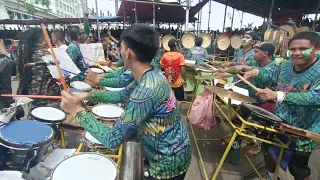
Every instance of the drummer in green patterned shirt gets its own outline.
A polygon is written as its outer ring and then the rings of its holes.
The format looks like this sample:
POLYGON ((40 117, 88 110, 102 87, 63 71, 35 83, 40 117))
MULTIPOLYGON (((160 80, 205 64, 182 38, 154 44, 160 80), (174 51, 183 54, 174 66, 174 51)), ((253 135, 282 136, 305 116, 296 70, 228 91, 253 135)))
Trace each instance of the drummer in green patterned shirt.
POLYGON ((128 138, 137 133, 141 140, 143 149, 146 154, 150 164, 150 174, 153 180, 183 180, 191 162, 191 150, 189 137, 187 131, 183 125, 179 109, 177 107, 177 102, 171 88, 166 79, 159 71, 154 71, 151 65, 152 58, 154 57, 159 47, 158 38, 153 28, 144 24, 134 24, 123 32, 122 36, 121 53, 125 66, 132 71, 135 80, 123 90, 130 93, 123 93, 121 97, 127 100, 125 112, 118 118, 115 124, 112 128, 96 120, 96 118, 85 110, 82 106, 81 99, 75 94, 63 91, 62 96, 61 108, 66 112, 70 114, 75 115, 75 119, 81 124, 81 126, 91 134, 107 148, 114 149, 118 147, 128 138))
MULTIPOLYGON (((311 32, 302 32, 295 35, 289 42, 289 47, 288 54, 291 60, 283 62, 277 71, 272 71, 262 68, 246 72, 244 76, 246 78, 250 78, 254 77, 256 83, 264 84, 276 80, 277 84, 277 92, 267 88, 265 89, 261 89, 255 94, 264 100, 276 101, 275 114, 281 118, 286 124, 312 132, 316 134, 320 134, 320 112, 317 107, 320 107, 320 58, 318 55, 320 48, 320 37, 317 33, 311 32)), ((285 155, 282 161, 287 160, 290 172, 296 180, 308 180, 311 173, 308 165, 311 152, 317 148, 317 143, 308 139, 300 138, 295 141, 295 149, 293 146, 293 156, 286 160, 285 155)), ((274 172, 276 159, 273 155, 275 151, 269 151, 275 148, 270 148, 267 155, 265 157, 265 162, 270 176, 274 172)))

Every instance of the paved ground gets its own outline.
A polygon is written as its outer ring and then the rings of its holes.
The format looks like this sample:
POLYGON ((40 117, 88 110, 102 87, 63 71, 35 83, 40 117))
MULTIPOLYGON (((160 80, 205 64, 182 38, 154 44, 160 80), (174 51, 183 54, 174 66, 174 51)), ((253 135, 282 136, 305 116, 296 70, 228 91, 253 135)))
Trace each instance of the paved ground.
MULTIPOLYGON (((223 153, 225 148, 220 141, 207 141, 205 142, 198 142, 199 146, 204 162, 209 179, 211 179, 214 172, 218 164, 223 153)), ((218 180, 232 180, 247 179, 249 180, 254 178, 254 174, 251 176, 246 177, 252 170, 248 162, 243 155, 241 156, 240 165, 236 166, 230 165, 227 161, 222 168, 221 172, 218 177, 218 180)), ((188 128, 192 145, 192 152, 193 152, 191 165, 187 173, 185 180, 203 180, 207 179, 203 176, 203 171, 201 170, 198 155, 190 129, 189 125, 186 120, 186 114, 189 104, 184 104, 182 108, 183 120, 186 127, 188 128)), ((320 171, 318 171, 320 166, 320 151, 318 150, 312 154, 310 165, 312 171, 312 175, 311 180, 320 180, 320 171)), ((226 128, 220 124, 208 132, 200 131, 199 136, 206 138, 219 138, 228 134, 226 128)), ((79 143, 79 137, 71 136, 66 138, 72 141, 69 145, 70 148, 75 148, 79 143)), ((258 156, 255 160, 256 167, 262 166, 261 171, 264 171, 262 157, 258 156)), ((281 176, 283 180, 293 180, 289 172, 281 172, 281 176)), ((13 86, 14 92, 17 88, 17 82, 13 80, 13 86)))

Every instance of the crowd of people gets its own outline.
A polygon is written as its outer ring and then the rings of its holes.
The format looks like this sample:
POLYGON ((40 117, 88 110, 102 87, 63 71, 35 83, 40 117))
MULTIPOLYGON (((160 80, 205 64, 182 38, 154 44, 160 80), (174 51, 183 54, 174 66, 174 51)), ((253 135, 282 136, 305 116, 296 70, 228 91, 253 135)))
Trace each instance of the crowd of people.
MULTIPOLYGON (((78 44, 97 42, 86 20, 83 30, 77 26, 70 26, 66 32, 58 31, 51 32, 51 39, 56 48, 64 50, 70 57, 76 66, 80 69, 82 80, 93 86, 124 87, 122 91, 110 91, 82 93, 63 90, 57 80, 53 79, 46 65, 34 66, 25 66, 29 63, 41 62, 44 55, 49 55, 47 43, 40 28, 31 28, 21 33, 18 47, 12 50, 12 44, 7 45, 7 49, 0 48, 0 94, 12 94, 11 77, 15 68, 20 76, 18 94, 62 96, 62 100, 34 99, 33 107, 49 106, 59 108, 70 115, 87 131, 106 147, 110 149, 115 149, 131 136, 139 136, 150 165, 149 174, 151 179, 162 179, 183 180, 191 162, 191 147, 188 133, 182 122, 180 111, 184 97, 184 88, 186 84, 185 63, 186 58, 193 60, 195 64, 200 66, 205 64, 204 59, 210 59, 207 50, 201 46, 203 41, 200 37, 195 40, 195 46, 190 49, 188 53, 182 54, 177 40, 171 40, 167 43, 170 49, 167 53, 159 47, 159 36, 153 28, 144 24, 134 24, 115 37, 111 32, 104 33, 101 41, 104 49, 106 61, 99 63, 108 66, 112 69, 104 74, 98 74, 89 70, 78 44), (99 121, 83 107, 83 100, 105 103, 124 103, 126 107, 124 112, 112 128, 99 121)), ((297 33, 289 42, 288 60, 278 65, 274 59, 275 46, 267 42, 259 42, 261 38, 256 31, 245 31, 243 37, 242 48, 235 56, 231 62, 212 61, 211 64, 220 67, 219 72, 243 72, 246 79, 250 79, 260 90, 255 90, 243 83, 239 83, 239 86, 249 90, 249 96, 258 100, 257 106, 264 108, 280 117, 287 124, 319 134, 320 130, 320 111, 314 107, 320 106, 319 94, 320 90, 320 63, 319 58, 320 38, 319 34, 312 32, 305 32, 297 33)), ((297 180, 308 179, 311 173, 308 164, 311 153, 317 147, 317 143, 311 140, 299 139, 295 143, 294 155, 290 158, 288 166, 291 173, 297 180)), ((270 156, 269 147, 264 145, 265 161, 268 171, 266 177, 271 179, 275 170, 275 159, 270 156)), ((0 108, 9 107, 14 99, 0 97, 0 108)))

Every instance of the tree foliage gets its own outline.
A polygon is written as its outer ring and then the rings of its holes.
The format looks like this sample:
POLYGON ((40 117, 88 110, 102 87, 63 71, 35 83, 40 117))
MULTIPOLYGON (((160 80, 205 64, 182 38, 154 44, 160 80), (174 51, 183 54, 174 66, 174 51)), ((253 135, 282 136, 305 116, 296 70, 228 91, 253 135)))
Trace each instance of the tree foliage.
POLYGON ((44 7, 49 8, 50 4, 50 0, 34 0, 32 1, 34 2, 30 3, 25 0, 16 0, 19 2, 23 4, 26 9, 27 9, 28 13, 33 14, 37 11, 35 5, 34 7, 34 3, 36 5, 40 5, 44 7))

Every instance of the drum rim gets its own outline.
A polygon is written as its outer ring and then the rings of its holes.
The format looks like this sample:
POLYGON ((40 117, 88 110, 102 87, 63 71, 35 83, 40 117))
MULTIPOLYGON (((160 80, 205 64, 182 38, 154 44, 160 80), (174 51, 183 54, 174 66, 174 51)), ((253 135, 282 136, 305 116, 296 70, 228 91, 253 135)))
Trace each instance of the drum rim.
POLYGON ((77 89, 79 88, 75 88, 72 84, 76 82, 79 82, 84 83, 90 86, 90 88, 79 89, 82 90, 87 91, 91 91, 92 90, 92 86, 91 86, 88 84, 84 82, 80 81, 72 81, 70 84, 70 86, 76 89, 77 89))
POLYGON ((121 88, 105 87, 107 86, 104 87, 104 88, 109 91, 120 91, 124 89, 125 89, 125 87, 121 88), (112 90, 108 89, 110 88, 114 89, 112 90), (120 89, 118 90, 113 90, 115 89, 120 89))
POLYGON ((93 111, 94 108, 100 106, 108 105, 113 106, 119 108, 123 110, 124 113, 125 110, 123 108, 113 104, 100 104, 93 106, 93 107, 91 111, 92 114, 100 118, 109 119, 116 119, 119 117, 104 117, 100 115, 98 115, 95 113, 93 111))
MULTIPOLYGON (((32 112, 31 110, 29 117, 30 115, 30 119, 31 118, 38 121, 47 123, 52 124, 58 124, 65 120, 66 119, 66 115, 62 110, 55 108, 53 109, 56 109, 64 113, 64 118, 62 119, 52 121, 50 120, 40 118, 36 116, 32 113, 35 109, 40 108, 44 108, 42 107, 38 107, 33 109, 32 108, 32 112)), ((46 108, 48 107, 43 107, 46 108)), ((53 108, 52 106, 51 108, 53 108)))
POLYGON ((248 103, 241 103, 241 106, 245 108, 251 112, 253 114, 262 118, 268 119, 272 121, 274 123, 282 123, 283 121, 280 117, 264 109, 253 105, 248 103), (259 109, 261 109, 267 113, 271 115, 273 116, 271 117, 267 117, 258 113, 255 112, 250 109, 251 107, 259 109), (272 118, 274 117, 278 118, 276 119, 272 118))
POLYGON ((67 160, 72 158, 73 157, 82 155, 91 154, 101 156, 110 160, 113 165, 114 165, 116 170, 116 173, 115 180, 118 176, 118 171, 119 171, 117 167, 118 167, 114 160, 111 158, 102 154, 97 153, 83 152, 85 153, 74 154, 68 157, 63 160, 52 170, 51 174, 50 178, 51 176, 51 180, 55 180, 53 178, 54 173, 55 173, 57 168, 65 161, 67 161, 67 160))
MULTIPOLYGON (((42 146, 48 144, 53 140, 54 136, 54 130, 49 125, 45 124, 44 125, 48 126, 51 130, 51 134, 44 140, 46 141, 41 142, 37 142, 37 143, 33 145, 33 147, 28 146, 19 144, 15 144, 11 142, 6 141, 3 136, 1 132, 1 127, 2 129, 5 125, 4 126, 0 126, 0 145, 1 145, 7 148, 17 150, 25 150, 34 149, 38 149, 42 146)), ((35 120, 25 120, 28 121, 37 121, 35 120)), ((37 122, 39 122, 38 120, 37 122)))
POLYGON ((98 74, 102 74, 106 72, 103 70, 103 69, 95 67, 91 67, 90 70, 98 74), (91 69, 100 70, 101 70, 101 72, 97 72, 91 69))

